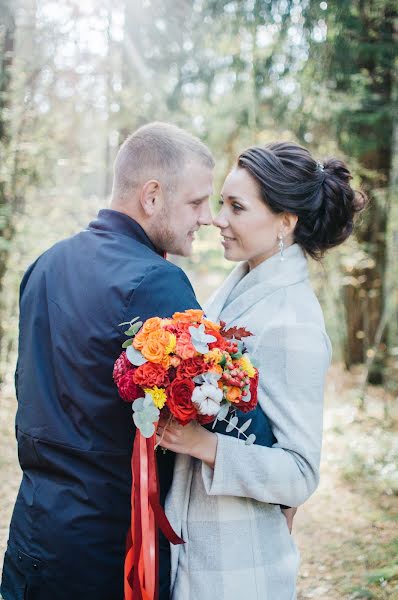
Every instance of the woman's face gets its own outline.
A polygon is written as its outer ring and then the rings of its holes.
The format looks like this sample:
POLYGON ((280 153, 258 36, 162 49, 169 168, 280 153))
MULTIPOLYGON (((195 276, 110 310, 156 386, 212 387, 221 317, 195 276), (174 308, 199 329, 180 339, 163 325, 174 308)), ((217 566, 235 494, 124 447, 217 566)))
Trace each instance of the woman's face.
POLYGON ((243 168, 237 167, 227 177, 221 190, 220 211, 213 220, 214 225, 220 228, 225 258, 232 261, 248 261, 250 270, 274 254, 279 250, 278 234, 284 234, 283 213, 274 215, 261 198, 258 185, 253 177, 243 168))

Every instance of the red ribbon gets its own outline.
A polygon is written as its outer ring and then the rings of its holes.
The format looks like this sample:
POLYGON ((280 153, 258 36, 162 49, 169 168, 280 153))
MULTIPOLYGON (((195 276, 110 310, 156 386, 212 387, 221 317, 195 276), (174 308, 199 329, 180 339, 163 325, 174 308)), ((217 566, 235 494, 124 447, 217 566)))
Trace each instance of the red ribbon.
POLYGON ((126 552, 124 568, 124 600, 158 600, 159 590, 159 562, 158 527, 166 537, 173 544, 185 543, 173 530, 160 503, 158 470, 155 455, 155 447, 156 433, 150 438, 144 438, 137 428, 134 442, 132 458, 131 524, 126 541, 126 552))

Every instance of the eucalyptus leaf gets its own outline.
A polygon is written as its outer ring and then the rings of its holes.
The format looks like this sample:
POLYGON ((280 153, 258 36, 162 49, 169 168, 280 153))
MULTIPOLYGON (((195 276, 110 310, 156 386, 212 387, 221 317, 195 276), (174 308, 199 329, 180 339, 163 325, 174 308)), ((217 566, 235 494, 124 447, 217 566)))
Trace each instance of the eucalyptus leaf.
POLYGON ((133 420, 136 427, 141 428, 145 423, 149 423, 148 422, 143 416, 143 413, 140 411, 133 413, 133 420))
POLYGON ((143 413, 145 414, 145 417, 153 423, 157 421, 159 418, 160 411, 157 407, 153 405, 152 407, 148 407, 144 409, 143 413))
POLYGON ((212 424, 212 430, 214 430, 217 424, 217 420, 218 420, 216 417, 212 424))
POLYGON ((240 433, 242 433, 246 431, 252 422, 252 419, 250 418, 241 425, 239 429, 240 431, 240 433))
POLYGON ((230 406, 228 402, 222 404, 220 409, 218 413, 217 414, 217 419, 221 421, 226 418, 227 415, 229 411, 230 406))
POLYGON ((126 351, 126 354, 128 359, 133 365, 138 366, 145 364, 147 361, 140 351, 136 350, 133 346, 129 346, 126 351))
POLYGON ((143 437, 148 438, 152 437, 155 431, 155 425, 152 423, 146 423, 138 427, 143 437))
POLYGON ((121 323, 118 325, 119 327, 125 325, 130 325, 130 326, 136 321, 140 318, 138 317, 136 317, 130 321, 121 323))
POLYGON ((142 397, 135 399, 134 402, 132 404, 132 409, 135 411, 139 411, 143 409, 144 403, 144 398, 142 397))
POLYGON ((125 349, 132 345, 133 341, 133 339, 129 339, 127 340, 122 344, 122 348, 126 348, 125 349))
POLYGON ((245 390, 247 391, 247 395, 242 397, 242 400, 247 403, 248 402, 251 400, 251 394, 250 389, 245 390))
POLYGON ((143 406, 145 408, 149 408, 147 407, 153 406, 153 401, 152 396, 151 394, 147 392, 144 399, 143 406))
POLYGON ((238 417, 235 416, 231 418, 226 428, 226 432, 231 432, 236 426, 238 422, 238 417))
POLYGON ((202 375, 204 383, 218 387, 217 383, 221 377, 222 376, 218 373, 212 372, 207 372, 202 375))
POLYGON ((208 351, 209 353, 209 346, 201 342, 194 340, 192 340, 192 344, 197 352, 201 354, 206 354, 208 351))
POLYGON ((251 445, 255 442, 256 438, 257 437, 253 434, 250 434, 245 441, 246 446, 247 445, 251 445))

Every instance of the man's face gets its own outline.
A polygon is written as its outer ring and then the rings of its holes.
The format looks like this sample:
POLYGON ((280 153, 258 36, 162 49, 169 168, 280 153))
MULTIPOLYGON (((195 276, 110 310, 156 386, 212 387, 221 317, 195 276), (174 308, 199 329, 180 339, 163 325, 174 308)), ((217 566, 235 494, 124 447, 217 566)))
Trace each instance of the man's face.
POLYGON ((211 225, 212 219, 209 204, 209 199, 213 190, 213 169, 192 160, 187 162, 177 181, 175 190, 170 191, 159 219, 156 235, 158 243, 162 249, 171 254, 186 256, 191 255, 194 235, 201 225, 211 225))

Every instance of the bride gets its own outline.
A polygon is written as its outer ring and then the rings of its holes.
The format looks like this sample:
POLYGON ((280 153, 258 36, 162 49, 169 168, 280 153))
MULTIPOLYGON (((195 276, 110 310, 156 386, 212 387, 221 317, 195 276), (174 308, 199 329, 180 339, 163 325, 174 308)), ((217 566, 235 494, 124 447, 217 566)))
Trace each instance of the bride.
POLYGON ((184 427, 174 423, 165 429, 160 425, 157 437, 163 447, 178 453, 172 486, 167 499, 166 508, 171 524, 187 543, 172 548, 171 599, 176 600, 289 600, 295 599, 299 554, 280 506, 297 507, 308 499, 318 485, 322 434, 322 411, 325 377, 331 358, 331 348, 320 306, 309 282, 307 258, 320 259, 327 250, 342 243, 352 233, 354 214, 363 208, 364 198, 350 187, 350 172, 341 160, 331 159, 322 164, 316 162, 307 150, 295 144, 282 142, 250 148, 241 154, 223 185, 219 212, 213 224, 220 229, 226 259, 240 262, 206 306, 206 315, 213 320, 222 319, 228 325, 244 326, 254 334, 244 341, 260 372, 259 406, 246 416, 253 418, 248 434, 270 425, 273 441, 248 445, 241 440, 193 423, 184 427))

